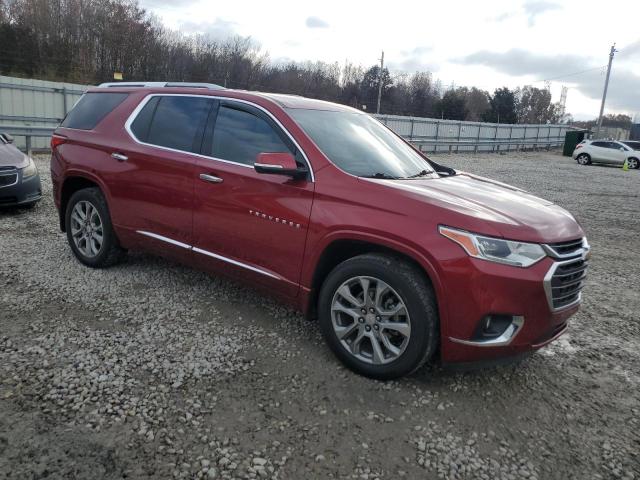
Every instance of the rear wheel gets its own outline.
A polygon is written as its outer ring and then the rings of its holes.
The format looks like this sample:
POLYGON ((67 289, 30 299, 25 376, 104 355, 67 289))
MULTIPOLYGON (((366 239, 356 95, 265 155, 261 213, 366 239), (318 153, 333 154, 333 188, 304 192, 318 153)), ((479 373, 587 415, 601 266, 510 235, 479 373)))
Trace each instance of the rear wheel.
POLYGON ((576 157, 576 161, 581 165, 590 165, 591 163, 591 159, 589 155, 585 153, 582 153, 576 157))
POLYGON ((390 255, 378 254, 365 254, 348 260, 339 265, 329 274, 320 292, 318 309, 321 330, 331 349, 346 366, 358 373, 374 378, 385 380, 399 377, 411 373, 432 357, 438 346, 438 318, 434 293, 423 273, 413 265, 390 255))
POLYGON ((110 266, 121 260, 125 252, 120 246, 112 226, 107 204, 101 191, 97 188, 88 188, 74 192, 67 205, 65 217, 65 223, 68 242, 75 256, 82 263, 93 268, 102 268, 110 266))
POLYGON ((627 161, 628 168, 633 169, 639 169, 640 167, 640 161, 636 158, 629 158, 627 161))

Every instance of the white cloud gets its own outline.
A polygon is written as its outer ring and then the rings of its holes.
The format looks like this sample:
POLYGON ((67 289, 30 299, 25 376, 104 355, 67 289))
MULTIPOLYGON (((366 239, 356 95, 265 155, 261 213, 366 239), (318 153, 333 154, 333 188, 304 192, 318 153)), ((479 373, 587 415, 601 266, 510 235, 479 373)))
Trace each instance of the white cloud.
POLYGON ((236 29, 238 25, 237 22, 229 21, 217 18, 210 22, 204 21, 197 22, 189 21, 181 23, 179 27, 180 31, 189 34, 193 33, 206 35, 217 40, 224 40, 237 35, 236 29))
POLYGON ((305 23, 307 27, 312 28, 328 28, 329 24, 324 20, 316 16, 310 16, 306 19, 305 23))
POLYGON ((529 26, 531 27, 535 25, 536 19, 538 16, 543 14, 546 12, 556 10, 561 10, 562 6, 554 2, 550 2, 546 0, 527 0, 523 6, 524 11, 527 16, 529 26))

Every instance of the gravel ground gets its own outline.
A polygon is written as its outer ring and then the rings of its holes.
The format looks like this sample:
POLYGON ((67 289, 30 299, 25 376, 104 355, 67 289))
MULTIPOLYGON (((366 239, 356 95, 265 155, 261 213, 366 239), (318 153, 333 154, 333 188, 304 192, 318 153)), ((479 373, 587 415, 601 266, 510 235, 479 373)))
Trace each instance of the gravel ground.
POLYGON ((131 253, 126 263, 102 272, 84 268, 74 258, 57 226, 46 157, 38 158, 46 198, 32 210, 16 209, 0 212, 0 478, 182 478, 537 479, 640 479, 640 312, 639 172, 605 167, 581 167, 557 154, 544 152, 500 155, 438 155, 439 162, 519 186, 570 209, 585 227, 594 252, 582 310, 572 319, 570 329, 560 340, 518 365, 461 373, 428 366, 405 380, 382 383, 359 377, 342 368, 323 344, 316 324, 244 286, 146 255, 131 253))

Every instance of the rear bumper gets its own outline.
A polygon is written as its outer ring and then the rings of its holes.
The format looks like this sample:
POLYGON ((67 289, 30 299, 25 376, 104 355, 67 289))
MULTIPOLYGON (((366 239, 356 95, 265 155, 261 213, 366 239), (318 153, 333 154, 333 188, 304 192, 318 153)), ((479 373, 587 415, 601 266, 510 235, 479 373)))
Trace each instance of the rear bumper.
POLYGON ((0 207, 25 205, 34 203, 38 201, 42 198, 42 191, 40 178, 38 174, 26 179, 22 179, 22 174, 21 170, 18 174, 17 183, 9 186, 0 187, 0 207))
POLYGON ((545 288, 548 284, 549 272, 554 271, 558 261, 548 258, 529 268, 516 268, 466 257, 456 260, 456 268, 447 269, 451 272, 447 277, 445 289, 449 292, 461 292, 456 298, 447 298, 447 320, 441 327, 441 359, 444 364, 486 362, 505 358, 518 357, 541 348, 553 341, 567 330, 569 318, 577 312, 580 306, 580 298, 563 308, 553 308, 545 288), (510 319, 510 323, 501 336, 487 338, 479 336, 478 332, 488 316, 510 319))

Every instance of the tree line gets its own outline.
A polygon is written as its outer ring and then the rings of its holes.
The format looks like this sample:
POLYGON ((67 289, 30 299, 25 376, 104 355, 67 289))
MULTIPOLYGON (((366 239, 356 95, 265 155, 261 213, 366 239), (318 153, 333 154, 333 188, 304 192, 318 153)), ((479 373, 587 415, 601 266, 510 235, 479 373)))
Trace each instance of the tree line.
POLYGON ((375 113, 380 77, 382 82, 381 113, 460 120, 512 123, 556 123, 561 120, 558 104, 552 104, 550 91, 530 86, 515 89, 499 88, 492 93, 473 87, 445 87, 429 72, 401 73, 392 74, 385 68, 380 76, 380 66, 367 68, 351 63, 300 62, 276 63, 251 38, 235 37, 221 40, 204 35, 189 35, 167 29, 157 18, 141 7, 136 0, 0 0, 0 74, 90 84, 113 80, 113 72, 121 72, 126 80, 211 82, 234 88, 296 94, 345 104, 375 113))

